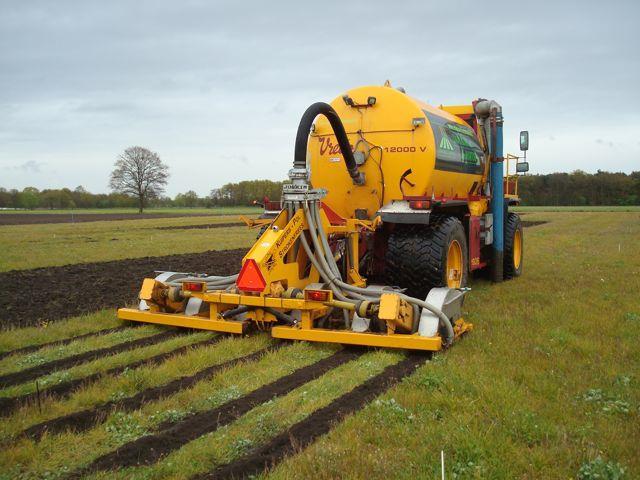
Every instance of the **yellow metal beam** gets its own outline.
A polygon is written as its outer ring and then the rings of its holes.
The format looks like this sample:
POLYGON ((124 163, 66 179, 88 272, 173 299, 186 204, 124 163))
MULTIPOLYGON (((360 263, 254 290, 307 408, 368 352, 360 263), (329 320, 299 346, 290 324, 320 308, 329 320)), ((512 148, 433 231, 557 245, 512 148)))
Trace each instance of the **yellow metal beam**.
POLYGON ((287 298, 279 298, 259 296, 243 295, 227 293, 209 292, 202 295, 193 295, 201 299, 207 303, 221 303, 229 305, 244 305, 258 307, 267 307, 291 310, 291 309, 302 310, 321 310, 325 308, 324 302, 299 299, 287 298))
POLYGON ((447 105, 449 106, 441 105, 439 107, 440 109, 445 111, 454 115, 463 115, 474 114, 474 110, 473 105, 469 104, 470 105, 447 105))
POLYGON ((120 308, 117 313, 118 318, 126 320, 190 328, 215 331, 220 332, 240 334, 244 333, 245 322, 217 320, 194 316, 188 316, 179 314, 157 313, 126 308, 120 308))
POLYGON ((294 327, 278 326, 271 329, 272 336, 276 338, 295 340, 301 340, 356 345, 428 351, 437 351, 442 349, 442 341, 440 337, 423 337, 416 334, 412 335, 406 335, 400 334, 388 335, 368 333, 362 333, 340 330, 333 330, 316 328, 310 329, 303 329, 294 327))

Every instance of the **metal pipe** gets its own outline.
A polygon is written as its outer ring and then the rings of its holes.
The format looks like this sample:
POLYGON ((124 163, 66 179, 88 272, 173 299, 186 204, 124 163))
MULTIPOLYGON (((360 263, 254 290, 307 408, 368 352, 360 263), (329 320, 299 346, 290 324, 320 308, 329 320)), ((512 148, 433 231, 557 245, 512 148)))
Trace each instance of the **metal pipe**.
POLYGON ((355 311, 356 309, 356 305, 352 303, 336 300, 331 300, 333 301, 324 302, 325 305, 342 309, 350 310, 351 311, 355 311))
POLYGON ((493 218, 492 271, 492 281, 497 282, 503 281, 504 246, 504 212, 505 208, 503 183, 504 179, 503 152, 503 123, 502 108, 496 101, 481 99, 475 105, 474 110, 480 125, 484 127, 489 147, 489 159, 490 167, 489 180, 491 199, 491 211, 493 218))
POLYGON ((492 194, 491 201, 491 209, 493 216, 493 245, 492 280, 495 282, 503 282, 504 246, 504 214, 505 206, 503 186, 503 121, 501 110, 496 109, 492 116, 495 114, 495 123, 492 121, 492 129, 495 129, 495 141, 494 154, 492 159, 490 175, 491 189, 492 194))

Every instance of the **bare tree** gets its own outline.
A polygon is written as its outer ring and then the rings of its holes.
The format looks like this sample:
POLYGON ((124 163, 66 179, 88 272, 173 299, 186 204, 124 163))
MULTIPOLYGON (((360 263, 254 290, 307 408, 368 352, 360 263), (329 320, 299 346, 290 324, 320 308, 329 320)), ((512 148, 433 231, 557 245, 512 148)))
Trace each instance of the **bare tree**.
POLYGON ((110 181, 110 187, 113 191, 138 197, 139 212, 142 213, 149 199, 157 197, 164 191, 169 175, 167 166, 160 159, 158 154, 142 147, 136 146, 125 149, 114 164, 115 168, 111 174, 110 181))

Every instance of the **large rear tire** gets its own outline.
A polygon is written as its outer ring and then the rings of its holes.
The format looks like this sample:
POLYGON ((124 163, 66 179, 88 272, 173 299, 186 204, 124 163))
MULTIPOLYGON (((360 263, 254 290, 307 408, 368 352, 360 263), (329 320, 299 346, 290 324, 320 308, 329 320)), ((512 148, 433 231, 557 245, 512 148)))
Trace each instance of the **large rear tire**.
POLYGON ((414 225, 398 225, 389 237, 385 261, 385 278, 389 284, 407 289, 406 293, 411 296, 424 299, 431 288, 446 286, 457 288, 466 286, 468 277, 468 252, 465 231, 463 225, 457 218, 448 216, 433 216, 428 226, 414 225))
POLYGON ((512 213, 508 213, 505 224, 504 235, 504 258, 503 271, 504 279, 510 279, 522 275, 523 261, 523 229, 519 215, 512 213))

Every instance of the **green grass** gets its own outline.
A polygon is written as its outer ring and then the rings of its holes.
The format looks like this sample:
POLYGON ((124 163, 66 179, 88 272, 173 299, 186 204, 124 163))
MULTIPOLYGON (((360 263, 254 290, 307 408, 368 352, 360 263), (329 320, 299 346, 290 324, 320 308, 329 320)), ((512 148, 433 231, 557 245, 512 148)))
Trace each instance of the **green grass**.
POLYGON ((640 459, 637 454, 637 442, 640 437, 640 358, 637 353, 640 342, 640 248, 640 217, 636 214, 556 213, 534 215, 551 223, 526 230, 525 272, 519 279, 497 285, 477 280, 464 308, 476 329, 465 339, 382 398, 394 401, 415 417, 411 423, 397 418, 374 404, 349 419, 309 449, 279 466, 271 477, 356 478, 438 478, 441 449, 445 452, 448 478, 574 478, 582 465, 600 457, 627 466, 630 479, 640 477, 640 459), (588 400, 594 388, 602 392, 602 400, 588 400))
POLYGON ((30 353, 10 355, 0 360, 0 375, 19 371, 37 366, 66 357, 79 354, 93 350, 98 349, 111 347, 118 344, 143 338, 158 333, 159 329, 154 326, 146 325, 139 328, 131 329, 127 329, 103 335, 78 340, 65 345, 45 347, 30 353))
POLYGON ((69 318, 54 322, 44 322, 37 327, 15 328, 0 331, 0 353, 34 345, 38 345, 81 335, 101 330, 120 326, 126 324, 116 318, 114 309, 106 309, 96 313, 69 318))
POLYGON ((243 225, 237 227, 212 229, 160 230, 156 227, 239 222, 238 216, 217 216, 213 217, 185 217, 166 219, 150 219, 77 223, 0 226, 0 244, 4 250, 0 259, 0 271, 15 270, 80 263, 85 263, 141 257, 249 247, 256 236, 256 231, 243 225))
POLYGON ((520 206, 515 207, 515 211, 520 212, 640 212, 640 206, 520 206))
MULTIPOLYGON (((157 355, 206 338, 209 334, 204 332, 194 334, 178 336, 158 343, 133 350, 125 351, 114 355, 110 355, 63 370, 57 370, 41 377, 38 380, 39 388, 43 390, 53 385, 84 377, 113 368, 122 366, 157 355)), ((35 392, 37 388, 34 381, 24 383, 0 389, 0 397, 13 397, 35 392)), ((163 330, 159 327, 153 326, 156 334, 163 330)))
MULTIPOLYGON (((159 365, 131 369, 116 377, 108 376, 80 389, 67 399, 59 400, 45 399, 41 409, 34 405, 25 406, 8 420, 0 423, 0 436, 9 437, 35 424, 83 409, 89 408, 109 401, 128 397, 153 386, 165 384, 179 377, 191 375, 208 366, 217 364, 246 355, 270 344, 267 336, 257 336, 249 339, 231 337, 213 345, 194 348, 184 354, 175 356, 159 365)), ((197 398, 182 394, 182 402, 174 400, 168 404, 167 411, 177 411, 182 408, 196 408, 197 398)), ((188 338, 181 344, 190 344, 214 336, 210 333, 199 333, 188 338)), ((157 411, 155 404, 148 404, 147 411, 157 411)), ((82 435, 74 435, 75 441, 80 441, 82 435)), ((249 380, 258 381, 259 375, 249 380)), ((156 415, 155 420, 157 424, 161 419, 156 415)), ((100 430, 104 429, 103 425, 96 427, 100 430)))
MULTIPOLYGON (((177 207, 155 208, 148 208, 144 210, 144 214, 189 214, 191 213, 217 215, 222 214, 258 214, 262 211, 262 207, 242 206, 232 206, 228 207, 199 208, 183 208, 177 207)), ((47 209, 25 210, 0 210, 0 214, 26 214, 65 214, 70 215, 71 213, 76 214, 138 214, 138 208, 111 208, 103 209, 79 208, 77 209, 47 209)))
MULTIPOLYGON (((476 278, 464 308, 466 318, 475 324, 474 330, 450 349, 437 355, 410 377, 344 421, 308 448, 281 463, 266 477, 279 479, 298 478, 439 478, 441 450, 445 455, 447 478, 554 479, 587 478, 616 478, 612 475, 625 469, 625 478, 640 478, 640 464, 637 447, 640 436, 640 300, 640 212, 550 212, 529 210, 526 219, 550 222, 525 229, 525 270, 522 278, 499 284, 476 278), (592 472, 615 472, 598 477, 592 472)), ((88 432, 47 435, 39 442, 28 440, 5 440, 0 451, 0 478, 54 478, 156 428, 162 420, 212 408, 333 353, 335 346, 295 343, 256 361, 234 366, 186 390, 127 413, 115 411, 88 432)), ((241 456, 251 448, 262 444, 400 358, 398 352, 372 352, 276 399, 259 406, 214 434, 192 441, 155 465, 96 475, 100 478, 185 478, 241 456)), ((115 398, 127 396, 213 364, 257 350, 272 342, 266 334, 257 334, 248 338, 229 338, 212 347, 197 349, 154 368, 143 368, 84 387, 67 400, 46 400, 42 411, 31 405, 0 421, 0 435, 6 439, 30 425, 115 398)), ((105 314, 53 323, 42 329, 24 329, 0 334, 0 345, 22 346, 39 342, 50 334, 52 340, 81 328, 107 328, 115 323, 105 314)), ((128 358, 105 358, 72 374, 81 375, 153 354, 149 351, 128 353, 128 358)))
POLYGON ((251 410, 237 421, 190 443, 188 448, 184 448, 170 455, 154 466, 143 468, 128 468, 115 473, 101 473, 96 478, 122 479, 133 478, 157 479, 172 478, 187 478, 192 475, 209 471, 218 465, 230 462, 240 457, 254 447, 266 442, 271 438, 281 433, 294 424, 302 420, 314 411, 325 406, 342 394, 346 393, 372 376, 381 372, 384 368, 397 362, 402 356, 395 352, 372 352, 364 355, 358 359, 341 366, 317 379, 295 389, 286 395, 265 403, 251 410))
MULTIPOLYGON (((202 382, 167 399, 146 404, 141 410, 125 414, 114 413, 102 424, 81 435, 70 432, 57 435, 46 436, 38 443, 25 439, 17 441, 14 445, 0 451, 0 465, 20 466, 18 470, 25 470, 35 477, 76 468, 121 445, 154 430, 157 425, 169 418, 168 413, 178 418, 186 413, 215 407, 304 366, 330 355, 335 350, 329 347, 308 345, 301 343, 267 355, 258 362, 244 363, 218 373, 212 380, 202 382)), ((208 356, 202 356, 196 366, 202 367, 208 363, 220 363, 220 358, 231 358, 239 356, 237 350, 244 350, 247 354, 260 344, 265 345, 266 335, 248 340, 239 338, 210 349, 208 356), (212 349, 215 355, 210 359, 212 349), (228 355, 235 350, 236 355, 228 355)), ((175 364, 174 374, 182 370, 175 364)), ((135 377, 144 378, 143 371, 135 377)))

